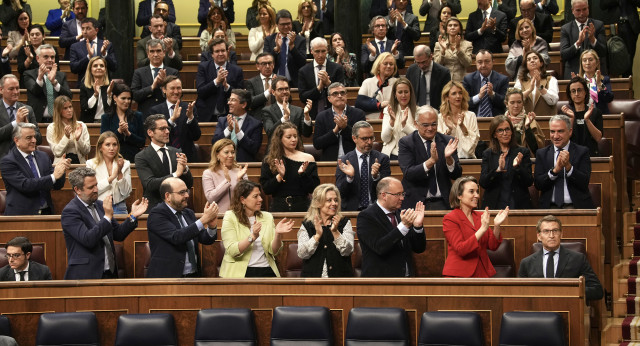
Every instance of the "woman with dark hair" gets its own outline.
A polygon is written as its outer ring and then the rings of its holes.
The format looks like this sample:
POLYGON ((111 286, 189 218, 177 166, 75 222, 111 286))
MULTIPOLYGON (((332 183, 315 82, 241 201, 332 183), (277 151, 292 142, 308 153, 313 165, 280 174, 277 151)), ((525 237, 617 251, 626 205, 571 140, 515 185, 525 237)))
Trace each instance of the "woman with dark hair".
POLYGON ((524 18, 518 21, 515 34, 516 39, 511 46, 509 53, 505 62, 505 68, 511 80, 515 79, 518 71, 523 61, 523 54, 525 54, 531 50, 537 51, 542 57, 547 66, 550 62, 550 58, 548 52, 548 44, 544 39, 536 35, 536 30, 533 23, 530 19, 524 18))
POLYGON ((257 55, 263 52, 264 46, 264 40, 269 36, 276 32, 276 28, 275 19, 276 15, 274 10, 269 4, 260 4, 258 10, 258 17, 259 25, 250 29, 248 36, 248 43, 251 54, 250 60, 255 62, 257 55))
POLYGON ((221 236, 225 251, 220 270, 220 277, 227 278, 260 277, 280 277, 275 258, 283 247, 282 236, 292 230, 294 221, 285 218, 275 225, 274 218, 270 213, 261 211, 262 199, 260 185, 248 180, 240 180, 234 190, 231 202, 231 209, 225 212, 221 232, 221 236))
POLYGON ((459 158, 476 158, 475 151, 479 141, 480 135, 475 114, 468 110, 469 94, 461 83, 452 80, 445 85, 442 91, 442 100, 438 117, 438 124, 437 131, 441 133, 455 137, 459 140, 457 151, 459 158))
POLYGON ((331 35, 329 41, 330 42, 329 49, 328 60, 336 63, 342 65, 345 75, 345 79, 344 83, 346 87, 353 87, 358 86, 356 77, 357 67, 357 56, 353 53, 349 53, 346 47, 342 34, 336 32, 331 35))
MULTIPOLYGON (((32 25, 31 20, 31 13, 21 10, 17 12, 14 22, 14 28, 10 31, 3 28, 3 32, 6 34, 7 40, 5 51, 8 53, 9 58, 13 59, 17 57, 20 48, 29 45, 29 29, 32 25)), ((5 56, 4 51, 2 56, 5 56)))
POLYGON ((116 134, 121 145, 121 154, 126 160, 135 161, 135 155, 141 150, 145 143, 146 138, 143 126, 142 113, 140 112, 131 110, 131 101, 132 93, 130 87, 123 83, 114 83, 112 96, 113 112, 102 114, 101 125, 101 133, 108 131, 112 131, 116 134))
MULTIPOLYGON (((437 30, 433 30, 429 33, 430 39, 430 47, 433 53, 436 43, 438 43, 439 39, 442 35, 446 34, 446 24, 449 18, 455 15, 453 13, 452 5, 445 3, 440 9, 438 16, 438 21, 437 30)), ((428 31, 426 25, 425 26, 425 31, 428 31)))
POLYGON ((528 148, 534 158, 537 150, 545 146, 545 138, 544 133, 535 119, 536 115, 534 112, 525 113, 524 108, 524 97, 521 89, 509 88, 505 96, 505 102, 507 109, 504 115, 509 118, 513 126, 513 134, 518 145, 528 148))
POLYGON ((404 77, 400 77, 393 85, 392 90, 392 97, 388 105, 384 110, 382 122, 381 138, 383 142, 383 147, 381 152, 389 156, 391 160, 397 160, 398 156, 398 143, 402 137, 412 134, 416 129, 414 120, 416 112, 416 96, 410 81, 404 77))
POLYGON ((61 160, 65 154, 67 159, 71 159, 71 164, 84 164, 91 149, 89 133, 86 124, 78 120, 73 108, 72 100, 68 96, 61 95, 56 98, 54 102, 53 122, 48 125, 46 136, 50 147, 54 154, 54 164, 61 160))
MULTIPOLYGON (((3 0, 0 4, 0 21, 2 24, 2 31, 6 33, 17 30, 19 26, 17 19, 19 15, 23 12, 27 13, 29 18, 32 18, 32 13, 30 5, 28 4, 26 0, 3 0)), ((25 29, 28 25, 24 27, 25 29)), ((30 26, 30 20, 29 23, 30 26)))
POLYGON ((233 191, 239 181, 248 179, 246 174, 248 167, 248 163, 241 167, 236 161, 235 152, 236 146, 233 141, 227 138, 223 138, 215 142, 211 150, 211 159, 208 168, 203 172, 202 179, 203 192, 208 202, 217 204, 219 208, 219 212, 225 212, 230 208, 233 191))
POLYGON ((310 44, 313 39, 317 37, 321 37, 324 35, 322 22, 319 21, 315 16, 317 8, 313 0, 302 0, 298 6, 298 14, 297 18, 293 23, 293 31, 306 39, 306 53, 308 58, 312 57, 310 48, 310 44))
POLYGON ((288 121, 277 126, 273 133, 267 153, 262 164, 260 182, 264 189, 265 194, 272 195, 272 202, 270 206, 270 212, 305 212, 309 206, 309 195, 320 183, 317 171, 317 166, 313 156, 304 152, 304 148, 296 126, 288 121))
POLYGON ((601 112, 593 103, 589 103, 590 99, 587 82, 583 77, 573 77, 568 84, 566 88, 566 92, 569 97, 569 105, 562 107, 561 111, 570 118, 572 125, 572 129, 571 141, 589 148, 590 156, 598 156, 598 142, 601 140, 603 131, 603 117, 601 112))
MULTIPOLYGON (((609 109, 608 105, 614 98, 609 76, 604 76, 601 74, 600 63, 600 58, 595 50, 591 49, 582 52, 580 58, 580 63, 579 76, 584 78, 586 80, 590 97, 589 104, 595 103, 596 107, 600 110, 602 114, 609 114, 609 109)), ((572 77, 576 77, 575 76, 572 72, 572 77)))
POLYGON ((223 9, 217 6, 212 6, 207 15, 207 28, 201 32, 199 42, 201 49, 203 52, 207 51, 211 42, 215 39, 214 34, 217 28, 225 31, 227 43, 231 49, 235 49, 236 45, 235 33, 231 30, 230 25, 224 13, 223 9))
POLYGON ((514 87, 522 90, 524 98, 524 106, 526 112, 534 112, 538 116, 547 116, 557 114, 556 105, 558 101, 558 82, 556 78, 546 73, 546 65, 541 54, 533 50, 524 54, 523 61, 518 77, 514 87))
POLYGON ((528 190, 533 182, 533 177, 531 168, 530 151, 526 148, 519 146, 516 139, 514 127, 508 117, 501 115, 493 118, 490 124, 489 134, 491 140, 488 148, 483 153, 480 179, 479 183, 484 190, 482 201, 482 206, 492 209, 502 209, 508 207, 515 209, 528 209, 532 208, 528 190))
POLYGON ((488 278, 494 276, 496 272, 487 254, 487 249, 495 251, 500 245, 502 241, 502 236, 500 232, 500 225, 507 219, 509 207, 499 211, 494 219, 494 228, 490 229, 490 215, 488 206, 483 213, 473 210, 478 207, 479 191, 477 180, 471 176, 464 176, 457 179, 452 186, 449 197, 450 204, 453 210, 446 215, 443 220, 443 230, 447 243, 448 249, 442 275, 450 277, 465 277, 488 278))
POLYGON ((251 7, 247 8, 246 15, 246 25, 247 29, 251 30, 252 28, 260 26, 260 23, 258 19, 259 12, 260 6, 266 5, 272 8, 275 13, 276 11, 272 5, 269 0, 253 0, 251 7))
POLYGON ((113 82, 109 80, 106 60, 100 56, 90 58, 85 74, 84 81, 79 84, 80 93, 81 115, 81 119, 86 123, 90 123, 101 122, 102 115, 111 111, 113 82))
POLYGON ((466 74, 466 69, 472 64, 472 55, 473 47, 472 43, 464 39, 462 32, 463 28, 459 19, 455 17, 450 17, 446 23, 446 32, 440 35, 434 49, 433 58, 435 62, 449 68, 452 81, 461 82, 466 74))

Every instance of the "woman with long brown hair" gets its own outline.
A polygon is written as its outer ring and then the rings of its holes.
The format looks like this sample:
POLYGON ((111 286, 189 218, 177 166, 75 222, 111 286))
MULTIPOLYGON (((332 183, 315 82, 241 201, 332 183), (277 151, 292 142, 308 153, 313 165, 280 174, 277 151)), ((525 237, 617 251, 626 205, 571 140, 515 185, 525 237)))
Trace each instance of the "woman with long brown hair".
POLYGON ((468 110, 469 95, 461 83, 452 80, 446 84, 442 91, 442 100, 438 117, 438 132, 455 137, 459 140, 458 148, 457 150, 459 158, 476 158, 475 152, 480 136, 475 113, 468 110))
POLYGON ((381 138, 383 142, 383 147, 381 152, 389 156, 391 160, 397 160, 398 156, 398 144, 401 138, 412 133, 416 130, 414 119, 416 112, 416 96, 414 90, 410 81, 406 77, 401 77, 393 84, 392 91, 392 97, 388 105, 384 110, 382 122, 381 138))
POLYGON ((274 9, 269 4, 260 4, 258 10, 258 15, 257 19, 261 25, 259 25, 250 29, 248 36, 248 42, 251 53, 250 61, 254 61, 259 54, 263 52, 264 46, 264 40, 269 36, 276 32, 275 16, 276 16, 274 9))
POLYGON ((248 168, 248 163, 241 167, 236 161, 235 154, 236 146, 231 139, 224 138, 217 141, 213 146, 211 152, 211 157, 208 168, 204 172, 202 176, 202 182, 204 194, 209 203, 217 203, 220 214, 229 209, 234 188, 240 180, 248 180, 246 173, 248 168))
POLYGON ((207 27, 200 35, 200 40, 199 42, 202 52, 207 51, 211 42, 215 39, 214 34, 216 29, 221 29, 225 31, 227 42, 231 50, 236 48, 236 41, 234 32, 231 30, 229 22, 226 17, 222 8, 217 6, 212 6, 207 15, 207 27))
POLYGON ((47 126, 47 141, 54 154, 54 164, 61 160, 65 155, 67 159, 71 159, 71 163, 78 164, 84 164, 91 148, 89 133, 86 124, 77 120, 73 107, 72 100, 68 97, 63 95, 57 97, 54 102, 53 122, 47 126))
POLYGON ((504 115, 507 116, 513 125, 513 134, 518 144, 529 149, 532 156, 534 156, 537 150, 545 146, 545 138, 544 133, 535 119, 537 115, 533 112, 526 113, 524 109, 524 97, 521 89, 509 88, 505 96, 506 111, 504 115))
POLYGON ((514 87, 523 90, 525 112, 534 112, 539 116, 547 116, 557 114, 556 105, 558 101, 558 82, 556 78, 551 75, 546 73, 546 65, 541 54, 533 50, 524 54, 523 61, 518 77, 514 87))
POLYGON ((123 83, 115 83, 113 87, 112 100, 113 108, 112 112, 103 114, 101 121, 101 133, 108 131, 114 132, 118 137, 120 144, 120 151, 124 158, 130 161, 134 161, 136 155, 144 145, 146 140, 142 118, 142 113, 137 111, 135 113, 131 108, 131 101, 132 93, 130 87, 123 83))
POLYGON ((462 32, 462 25, 460 21, 457 17, 450 17, 446 22, 446 33, 441 34, 435 47, 433 58, 435 62, 444 66, 450 70, 451 80, 461 82, 466 74, 466 68, 472 64, 472 55, 473 47, 472 43, 464 39, 462 32))

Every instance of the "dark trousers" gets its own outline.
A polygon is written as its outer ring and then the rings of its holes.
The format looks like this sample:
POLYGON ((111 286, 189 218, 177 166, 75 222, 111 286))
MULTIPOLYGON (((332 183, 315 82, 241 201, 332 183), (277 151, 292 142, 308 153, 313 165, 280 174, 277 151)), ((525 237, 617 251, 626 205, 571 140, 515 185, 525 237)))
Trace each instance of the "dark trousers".
POLYGON ((277 277, 276 275, 271 268, 272 267, 248 267, 246 272, 245 277, 277 277))

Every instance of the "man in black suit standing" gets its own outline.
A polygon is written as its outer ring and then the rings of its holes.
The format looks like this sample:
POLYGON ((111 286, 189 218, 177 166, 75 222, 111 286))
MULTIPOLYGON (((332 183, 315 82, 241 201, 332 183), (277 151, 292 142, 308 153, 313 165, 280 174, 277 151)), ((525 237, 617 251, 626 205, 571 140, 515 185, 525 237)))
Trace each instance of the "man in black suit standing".
POLYGON ((571 73, 578 74, 580 65, 580 56, 584 50, 594 49, 600 58, 600 71, 605 76, 607 69, 606 57, 607 53, 607 45, 604 25, 602 21, 589 18, 589 8, 587 0, 573 0, 571 10, 575 19, 565 23, 561 28, 561 58, 564 64, 564 79, 571 79, 571 73))
POLYGON ((329 34, 334 32, 334 0, 313 0, 318 10, 316 13, 316 18, 318 18, 323 25, 323 33, 329 34))
POLYGON ((419 9, 419 14, 422 16, 427 16, 423 30, 423 32, 432 32, 438 30, 438 26, 440 22, 440 12, 442 7, 446 4, 451 7, 451 16, 457 16, 461 11, 461 7, 460 0, 422 0, 422 3, 419 9))
POLYGON ((149 26, 151 34, 150 35, 140 39, 137 43, 136 52, 137 64, 138 68, 149 64, 151 58, 149 48, 147 44, 151 39, 159 40, 163 42, 163 64, 173 68, 177 70, 181 70, 183 66, 182 58, 179 53, 180 48, 177 41, 166 35, 166 23, 161 15, 156 14, 151 18, 151 22, 149 26))
POLYGON ((79 82, 83 80, 89 61, 93 56, 101 56, 107 61, 107 68, 110 74, 114 73, 117 69, 117 61, 115 51, 109 41, 100 39, 98 34, 99 32, 98 23, 95 18, 85 18, 81 24, 83 39, 71 45, 69 59, 71 72, 77 74, 79 82))
POLYGON ((549 45, 552 41, 553 37, 553 20, 551 16, 542 12, 536 12, 536 6, 534 0, 522 0, 520 3, 520 7, 521 15, 511 20, 509 26, 509 37, 508 42, 510 47, 515 40, 515 31, 516 31, 518 22, 522 19, 528 19, 532 21, 536 31, 536 35, 544 39, 549 45))
POLYGON ((451 188, 451 181, 461 176, 462 171, 457 154, 458 139, 437 132, 438 120, 437 112, 431 106, 422 106, 416 112, 415 121, 418 128, 415 132, 400 139, 399 146, 398 161, 403 174, 402 184, 407 192, 403 207, 413 206, 418 202, 424 202, 426 209, 431 210, 450 210, 449 195, 451 188))
POLYGON ((376 189, 377 201, 358 214, 357 221, 357 231, 362 251, 362 277, 408 277, 416 275, 415 268, 412 258, 412 253, 423 253, 426 247, 426 238, 423 226, 424 206, 422 202, 418 202, 413 209, 400 210, 405 195, 402 184, 399 180, 391 177, 386 177, 379 182, 376 189))
POLYGON ((385 18, 389 24, 389 38, 400 40, 399 50, 406 56, 411 54, 414 48, 414 42, 420 39, 421 32, 419 26, 419 21, 417 16, 407 11, 407 6, 410 1, 408 0, 395 0, 395 4, 396 8, 389 10, 389 14, 385 18))
POLYGON ((274 68, 274 60, 270 53, 266 52, 261 52, 256 58, 256 66, 259 74, 245 81, 245 89, 251 94, 250 114, 257 119, 261 119, 261 112, 263 108, 276 102, 275 97, 271 91, 271 86, 276 76, 273 72, 274 68))
POLYGON ((382 179, 391 175, 389 160, 387 155, 372 149, 375 137, 373 127, 367 121, 359 121, 352 126, 352 138, 356 145, 356 149, 347 153, 338 160, 338 165, 336 169, 336 184, 341 194, 343 211, 358 211, 363 210, 376 201, 376 189, 378 182, 382 179))
POLYGON ((483 49, 477 53, 475 61, 477 67, 477 71, 465 75, 463 82, 464 87, 471 97, 469 101, 469 110, 475 113, 477 117, 491 117, 504 114, 505 110, 505 97, 509 83, 508 77, 501 74, 493 70, 493 53, 483 49))
POLYGON ((536 151, 536 161, 534 173, 534 183, 536 188, 542 192, 539 201, 539 207, 543 209, 555 208, 570 209, 591 209, 595 208, 588 188, 591 174, 591 162, 588 148, 574 143, 570 141, 572 130, 570 118, 565 115, 553 115, 549 121, 549 131, 552 144, 536 151))
POLYGON ((250 95, 245 89, 233 89, 228 101, 229 111, 229 115, 219 117, 214 135, 212 140, 212 144, 223 138, 230 138, 236 145, 236 160, 239 162, 252 162, 257 161, 256 156, 260 148, 262 141, 262 122, 248 115, 247 108, 250 101, 250 95))
MULTIPOLYGON (((182 48, 182 39, 181 30, 180 26, 173 22, 169 21, 169 17, 170 9, 168 4, 164 1, 156 1, 155 5, 154 14, 158 14, 162 16, 166 25, 165 32, 165 37, 173 38, 172 39, 177 42, 178 50, 182 48)), ((151 35, 150 25, 148 26, 144 26, 140 36, 141 39, 151 35)))
MULTIPOLYGON (((539 13, 543 13, 552 16, 557 14, 559 10, 559 7, 557 3, 557 0, 535 0, 536 6, 536 12, 539 13)), ((570 1, 565 1, 565 17, 567 14, 567 12, 571 12, 566 10, 569 7, 566 5, 570 3, 570 1)))
POLYGON ((170 127, 164 115, 160 114, 153 114, 146 118, 144 123, 147 134, 151 141, 150 145, 135 156, 135 162, 137 171, 142 184, 144 197, 148 199, 150 209, 162 201, 162 198, 159 191, 162 181, 169 177, 174 177, 179 178, 184 181, 189 190, 193 185, 193 177, 187 165, 188 161, 186 156, 181 150, 168 146, 170 139, 170 127))
POLYGON ((630 57, 631 65, 626 73, 623 74, 623 77, 627 77, 631 74, 631 70, 636 50, 637 40, 640 33, 640 18, 638 14, 638 9, 640 6, 640 0, 628 0, 624 1, 614 0, 600 0, 600 6, 603 11, 608 14, 610 18, 618 23, 618 30, 627 47, 630 57))
POLYGON ((269 143, 274 130, 281 124, 285 122, 290 122, 296 125, 301 136, 310 137, 312 133, 313 129, 312 119, 310 115, 313 102, 309 99, 304 109, 290 103, 290 91, 289 84, 286 78, 278 75, 271 83, 271 92, 275 97, 276 102, 262 109, 261 113, 261 117, 264 129, 268 137, 268 143, 269 143))
POLYGON ((443 87, 451 80, 449 69, 433 61, 431 49, 425 45, 419 45, 414 48, 413 53, 415 63, 410 66, 407 71, 406 76, 414 87, 417 98, 417 102, 418 106, 429 105, 435 109, 439 109, 441 104, 441 95, 443 87))
POLYGON ((290 82, 291 86, 297 87, 298 75, 298 71, 306 62, 306 39, 302 36, 297 35, 292 29, 292 17, 290 11, 282 9, 276 15, 276 22, 279 32, 271 35, 264 39, 264 47, 263 51, 271 53, 274 59, 276 74, 286 77, 290 82))
POLYGON ((88 9, 87 0, 75 0, 73 3, 73 13, 75 14, 75 18, 63 23, 59 39, 59 45, 61 48, 65 48, 64 60, 69 60, 71 45, 82 40, 84 38, 82 32, 81 23, 86 17, 88 9))
POLYGON ((472 42, 473 46, 473 54, 477 53, 481 49, 485 49, 495 53, 503 53, 502 44, 507 36, 508 23, 506 14, 499 10, 491 7, 491 0, 477 0, 478 5, 478 9, 469 15, 465 32, 465 39, 472 42))
POLYGON ((355 144, 352 138, 352 127, 357 121, 366 121, 366 116, 362 110, 347 105, 347 93, 346 89, 342 83, 335 82, 330 85, 328 89, 329 101, 332 105, 332 107, 318 114, 315 124, 315 129, 313 135, 313 145, 317 150, 322 150, 321 161, 335 161, 346 153, 355 149, 355 144))
POLYGON ((39 68, 25 71, 24 76, 25 87, 27 90, 27 103, 33 108, 37 122, 52 122, 55 98, 62 95, 72 98, 72 93, 67 82, 65 72, 58 71, 58 67, 55 63, 55 50, 50 44, 42 44, 36 50, 36 59, 39 64, 39 68))
MULTIPOLYGON (((149 114, 163 114, 168 123, 171 128, 169 137, 171 146, 181 150, 187 157, 188 162, 197 162, 197 154, 194 143, 201 137, 201 132, 197 118, 195 115, 195 101, 189 103, 185 102, 181 102, 182 94, 182 82, 178 77, 172 75, 167 76, 162 87, 162 93, 166 95, 166 102, 163 102, 151 108, 149 114)), ((210 158, 202 158, 206 161, 210 158)))
POLYGON ((598 300, 603 298, 603 288, 597 276, 593 270, 584 254, 567 249, 561 245, 562 235, 562 225, 560 219, 552 215, 547 215, 540 219, 537 224, 537 238, 542 244, 541 250, 525 258, 521 261, 518 273, 518 277, 540 278, 577 278, 581 276, 585 277, 585 295, 588 300, 598 300))
POLYGON ((370 20, 369 31, 374 36, 373 40, 369 39, 362 45, 361 52, 361 62, 364 72, 369 76, 375 59, 383 52, 390 52, 396 60, 397 69, 399 70, 405 67, 405 61, 403 52, 399 50, 400 40, 387 39, 389 25, 386 19, 382 16, 376 16, 370 20))
POLYGON ((149 243, 151 253, 148 271, 145 277, 154 278, 165 278, 198 277, 203 275, 200 269, 202 264, 201 255, 198 251, 198 243, 209 245, 213 244, 217 235, 217 221, 218 207, 216 203, 206 203, 201 217, 197 219, 193 210, 187 208, 190 191, 181 179, 170 177, 164 180, 160 186, 160 193, 164 201, 155 206, 149 213, 147 224, 149 243))
POLYGON ((31 242, 25 237, 15 237, 6 243, 6 255, 9 263, 0 269, 0 281, 26 281, 51 280, 52 276, 49 267, 43 264, 30 260, 31 253, 33 249, 31 242))
POLYGON ((29 122, 35 125, 36 139, 36 145, 42 144, 42 137, 38 127, 35 115, 33 109, 29 106, 18 101, 20 94, 20 89, 19 82, 16 76, 12 74, 7 74, 0 78, 0 95, 2 95, 3 106, 0 109, 0 158, 4 157, 15 145, 12 132, 18 125, 18 123, 29 122))

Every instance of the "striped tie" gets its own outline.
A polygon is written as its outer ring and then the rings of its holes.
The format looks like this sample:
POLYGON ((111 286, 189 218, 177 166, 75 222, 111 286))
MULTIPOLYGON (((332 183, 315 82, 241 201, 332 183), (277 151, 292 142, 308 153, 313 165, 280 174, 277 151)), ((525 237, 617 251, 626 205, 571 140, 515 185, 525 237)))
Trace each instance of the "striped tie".
MULTIPOLYGON (((480 117, 489 117, 493 116, 492 111, 491 104, 488 92, 486 92, 484 96, 484 97, 481 98, 480 103, 478 114, 477 116, 480 117)), ((483 77, 482 82, 482 86, 484 86, 488 83, 488 79, 487 77, 483 77)))

